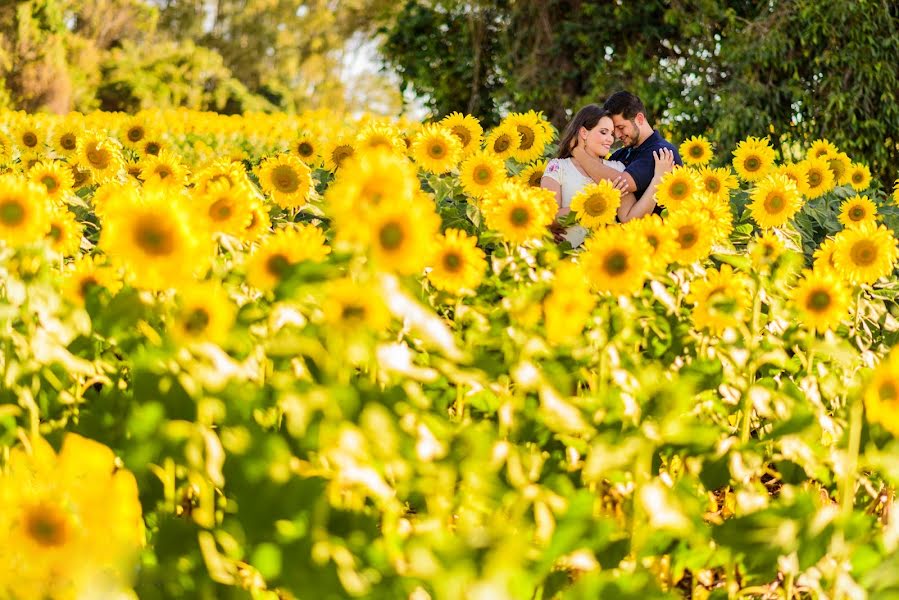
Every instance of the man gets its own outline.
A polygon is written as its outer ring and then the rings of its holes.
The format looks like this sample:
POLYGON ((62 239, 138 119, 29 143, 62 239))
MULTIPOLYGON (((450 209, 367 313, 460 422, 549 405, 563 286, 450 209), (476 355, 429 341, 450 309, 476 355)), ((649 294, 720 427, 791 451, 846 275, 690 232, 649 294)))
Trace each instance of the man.
POLYGON ((613 180, 618 177, 622 177, 625 183, 624 191, 634 193, 639 200, 652 180, 655 166, 653 152, 667 147, 674 153, 675 165, 683 164, 676 147, 661 136, 649 123, 644 105, 637 96, 626 91, 620 91, 609 97, 603 107, 610 112, 615 127, 614 136, 624 146, 611 155, 610 160, 623 162, 625 170, 622 174, 610 167, 590 158, 580 145, 571 152, 573 156, 595 182, 604 179, 613 180))

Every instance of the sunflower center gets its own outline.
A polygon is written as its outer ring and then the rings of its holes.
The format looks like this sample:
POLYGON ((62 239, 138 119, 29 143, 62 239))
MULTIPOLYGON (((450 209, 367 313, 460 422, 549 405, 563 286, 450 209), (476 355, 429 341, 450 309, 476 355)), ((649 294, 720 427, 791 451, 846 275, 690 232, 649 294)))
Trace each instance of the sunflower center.
POLYGON ((524 227, 530 222, 531 216, 529 211, 524 207, 519 206, 513 209, 510 214, 510 220, 513 225, 517 227, 524 227))
POLYGON ((452 127, 451 131, 460 141, 463 147, 468 146, 472 139, 472 135, 466 127, 459 125, 452 127))
POLYGON ((137 225, 135 233, 135 242, 143 251, 152 256, 164 256, 172 254, 175 246, 173 232, 163 224, 145 221, 137 225))
POLYGON ((211 205, 207 214, 215 221, 226 221, 232 216, 233 212, 232 204, 228 198, 221 198, 211 205))
POLYGON ((389 251, 394 251, 401 247, 405 238, 405 232, 401 224, 394 222, 390 222, 382 226, 379 232, 379 241, 382 247, 389 251))
POLYGON ((434 159, 438 159, 443 158, 446 154, 447 149, 442 142, 434 142, 429 146, 427 151, 430 158, 434 159))
POLYGON ((761 166, 761 161, 759 157, 755 156, 750 156, 745 159, 744 164, 744 168, 746 171, 753 172, 759 170, 761 166))
POLYGON ((55 242, 57 242, 61 239, 62 235, 62 228, 57 224, 55 223, 51 225, 49 232, 47 236, 55 242))
POLYGON ((90 275, 86 275, 80 282, 78 288, 80 294, 82 298, 86 298, 89 292, 89 290, 99 285, 100 285, 97 279, 90 275))
POLYGON ((444 267, 447 271, 454 272, 460 271, 464 262, 460 254, 453 251, 451 251, 444 254, 442 262, 444 267))
POLYGON ((809 294, 806 303, 806 308, 811 312, 825 312, 832 304, 832 299, 831 295, 827 290, 821 289, 816 289, 809 294))
POLYGON ((29 148, 35 147, 38 143, 38 139, 37 135, 32 132, 25 132, 22 136, 22 141, 25 146, 29 148))
POLYGON ((82 169, 76 168, 72 169, 73 177, 73 186, 76 188, 80 188, 89 181, 90 175, 89 171, 82 170, 82 169))
POLYGON ((157 166, 154 172, 160 179, 165 179, 168 177, 173 175, 173 171, 169 167, 165 166, 157 166))
POLYGON ((144 138, 145 132, 143 128, 139 126, 136 126, 129 128, 126 135, 128 140, 133 143, 138 142, 144 138))
POLYGON ((0 222, 7 226, 12 227, 18 226, 25 220, 26 212, 21 202, 13 198, 0 201, 0 222))
POLYGON ((314 152, 314 148, 312 144, 308 142, 300 142, 297 147, 297 151, 299 155, 304 157, 308 157, 312 156, 314 152))
POLYGON ((184 327, 185 331, 193 335, 196 335, 201 333, 207 329, 211 320, 208 311, 204 308, 198 307, 191 310, 184 321, 184 327))
POLYGON ((603 215, 608 209, 608 203, 605 197, 597 194, 588 198, 584 203, 584 207, 585 211, 589 216, 594 217, 603 215))
POLYGON ((492 178, 492 170, 485 166, 479 166, 474 171, 474 177, 477 182, 481 184, 485 184, 489 182, 492 178))
POLYGON ((542 177, 542 172, 538 171, 534 171, 530 176, 528 180, 528 184, 533 187, 539 187, 541 183, 542 177))
POLYGON ((41 183, 44 185, 48 192, 53 192, 60 186, 56 178, 48 174, 49 175, 44 175, 41 179, 41 183))
POLYGON ((279 192, 287 194, 295 193, 299 188, 299 178, 295 170, 288 165, 278 165, 273 170, 271 176, 272 183, 279 192))
POLYGON ((64 545, 69 538, 71 531, 70 521, 59 507, 46 503, 42 503, 29 509, 25 517, 25 530, 30 538, 43 547, 58 547, 64 545))
POLYGON ((107 150, 100 148, 96 145, 92 145, 86 152, 86 156, 91 166, 97 169, 103 170, 109 167, 112 159, 111 153, 107 150))
POLYGON ((500 136, 494 141, 493 148, 496 153, 502 153, 507 151, 511 146, 511 141, 508 135, 505 135, 500 136))
POLYGON ((265 264, 266 266, 266 271, 273 276, 279 279, 283 278, 287 273, 291 265, 289 258, 283 254, 272 254, 267 260, 265 264))
POLYGON ((611 252, 607 255, 603 264, 606 273, 613 276, 619 276, 628 271, 628 257, 627 253, 620 250, 616 250, 611 252))
POLYGON ((703 149, 700 145, 695 145, 691 147, 689 152, 692 157, 697 159, 702 157, 704 153, 703 149))
POLYGON ((717 193, 720 190, 721 186, 720 182, 716 179, 708 179, 705 184, 706 190, 713 193, 717 193))
POLYGON ((838 158, 833 160, 829 161, 829 165, 830 169, 834 174, 837 179, 838 179, 844 174, 845 170, 844 166, 838 158))
POLYGON ((681 181, 677 181, 672 184, 671 189, 671 196, 675 198, 682 199, 686 196, 689 190, 689 186, 685 182, 681 181))
POLYGON ((823 179, 822 174, 816 170, 808 171, 808 179, 809 185, 813 188, 818 187, 822 183, 823 179))
POLYGON ((64 150, 71 151, 76 149, 77 145, 77 140, 74 134, 66 133, 61 136, 59 140, 59 144, 64 150))
POLYGON ((850 258, 855 265, 862 266, 868 266, 874 263, 877 259, 878 253, 876 244, 869 240, 860 240, 853 245, 850 252, 850 258))
POLYGON ((534 131, 529 127, 522 125, 518 125, 517 130, 520 135, 520 141, 519 148, 522 150, 529 150, 535 142, 536 135, 534 131))
POLYGON ((677 240, 682 249, 686 249, 690 248, 696 244, 699 238, 696 230, 690 226, 686 226, 679 229, 677 240))
POLYGON ((341 314, 341 319, 349 321, 360 321, 364 320, 366 313, 365 307, 360 305, 347 304, 342 307, 341 314))
POLYGON ((785 208, 786 202, 782 193, 778 191, 773 191, 768 194, 764 203, 765 210, 769 213, 779 213, 785 208))
POLYGON ((655 234, 648 234, 645 238, 647 242, 652 248, 654 250, 658 249, 661 242, 660 238, 655 234))
POLYGON ((152 155, 158 155, 161 150, 161 145, 157 142, 150 142, 146 144, 144 149, 147 154, 152 155))
POLYGON ((340 167, 344 160, 353 155, 354 151, 352 147, 347 145, 343 145, 334 149, 332 153, 332 157, 333 161, 337 167, 340 167))
POLYGON ((896 384, 892 381, 884 381, 878 388, 878 394, 881 400, 888 403, 895 402, 899 394, 896 384))
POLYGON ((854 221, 860 221, 865 218, 866 212, 864 208, 860 206, 855 206, 850 209, 849 214, 850 219, 854 221))

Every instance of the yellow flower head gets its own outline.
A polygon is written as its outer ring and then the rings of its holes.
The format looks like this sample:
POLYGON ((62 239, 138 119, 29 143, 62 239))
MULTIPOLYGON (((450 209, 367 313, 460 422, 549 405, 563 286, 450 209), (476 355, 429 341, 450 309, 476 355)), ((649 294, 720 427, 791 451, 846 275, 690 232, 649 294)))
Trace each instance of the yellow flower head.
POLYGON ((722 200, 728 200, 730 191, 738 187, 738 181, 729 167, 721 168, 702 167, 698 172, 698 176, 702 184, 701 188, 708 194, 722 200))
POLYGON ((355 154, 356 150, 353 139, 346 136, 337 136, 326 143, 322 152, 324 167, 325 169, 333 172, 338 170, 346 160, 355 154))
POLYGON ((817 271, 832 271, 836 272, 836 266, 834 260, 834 253, 836 246, 834 238, 828 237, 817 248, 814 253, 813 269, 817 271))
POLYGON ((23 162, 28 158, 38 157, 43 154, 45 146, 46 132, 42 129, 34 118, 26 118, 21 120, 18 124, 12 127, 10 132, 14 143, 19 149, 21 159, 23 162))
POLYGON ((848 178, 850 185, 858 192, 866 190, 870 185, 872 178, 870 170, 866 165, 858 163, 853 163, 849 169, 848 178))
POLYGON ((213 232, 229 234, 238 237, 242 237, 243 233, 250 225, 253 218, 251 207, 255 200, 249 186, 231 186, 223 180, 213 184, 207 185, 205 193, 196 192, 193 205, 201 218, 207 221, 206 227, 213 232))
POLYGON ((302 224, 295 227, 283 228, 264 238, 257 249, 250 255, 247 267, 247 282, 261 290, 272 290, 287 277, 296 265, 303 262, 323 262, 332 250, 327 244, 322 230, 312 225, 302 224))
POLYGON ((460 141, 462 156, 466 156, 480 149, 483 136, 483 129, 478 119, 470 115, 464 115, 458 112, 453 112, 440 121, 441 125, 449 130, 460 141))
POLYGON ((540 187, 541 185, 543 174, 547 165, 547 160, 541 160, 527 166, 518 173, 517 178, 520 183, 530 187, 540 187))
POLYGON ((80 166, 90 171, 92 179, 95 183, 101 184, 112 180, 117 177, 124 164, 119 145, 116 141, 97 133, 88 133, 81 139, 77 154, 77 160, 80 166))
POLYGON ((73 122, 63 122, 54 129, 51 135, 51 144, 56 153, 60 156, 68 158, 72 156, 76 153, 80 138, 83 134, 83 129, 80 124, 73 122))
POLYGON ((131 148, 138 149, 145 140, 153 135, 150 131, 148 120, 145 115, 136 115, 129 118, 122 124, 120 138, 123 144, 131 148))
POLYGON ((234 322, 236 310, 225 292, 219 285, 206 283, 190 287, 178 293, 177 305, 168 328, 169 332, 176 341, 182 344, 188 344, 205 342, 220 343, 226 338, 234 322))
POLYGON ((762 234, 754 239, 751 245, 750 256, 753 266, 756 270, 761 271, 771 267, 778 259, 782 254, 784 250, 784 244, 774 231, 769 229, 764 231, 762 234))
POLYGON ((459 179, 465 193, 474 198, 483 198, 491 193, 507 179, 507 175, 504 162, 493 153, 477 150, 461 163, 459 170, 459 179))
POLYGON ((720 199, 719 197, 700 192, 687 199, 676 209, 670 212, 683 212, 701 217, 708 225, 711 230, 713 242, 722 242, 728 239, 733 229, 733 216, 728 198, 720 199))
POLYGON ((13 161, 13 154, 15 149, 14 144, 11 138, 0 129, 0 167, 4 166, 13 161))
POLYGON ((224 160, 218 160, 202 168, 194 174, 192 178, 195 191, 201 194, 207 192, 210 185, 219 182, 223 182, 232 187, 245 186, 252 186, 242 164, 238 162, 231 162, 224 160))
POLYGON ((61 287, 64 297, 76 305, 83 305, 86 300, 88 294, 92 288, 105 288, 111 293, 116 293, 122 286, 121 279, 113 268, 105 264, 105 259, 99 258, 95 255, 80 255, 69 265, 63 275, 61 287))
POLYGON ((618 208, 621 202, 621 192, 617 189, 607 180, 602 180, 598 183, 588 184, 572 198, 570 209, 576 213, 578 222, 591 229, 611 224, 615 222, 618 208))
POLYGON ((706 164, 713 158, 712 148, 710 143, 704 136, 693 136, 682 143, 679 149, 679 153, 685 163, 689 165, 701 166, 706 164))
POLYGON ((543 308, 547 341, 554 345, 566 343, 577 343, 577 339, 589 318, 595 303, 595 296, 591 290, 588 278, 580 264, 567 261, 559 263, 555 271, 551 293, 544 299, 543 308))
POLYGON ((456 229, 447 229, 444 235, 439 237, 436 251, 431 263, 431 267, 428 273, 428 278, 434 287, 455 294, 459 294, 476 289, 483 278, 487 265, 484 252, 477 245, 477 238, 466 235, 463 231, 456 229))
POLYGON ((673 230, 667 226, 659 215, 652 214, 645 217, 631 220, 624 224, 623 228, 630 230, 640 239, 644 241, 649 249, 649 270, 653 272, 660 272, 665 270, 673 259, 678 247, 673 230))
POLYGON ((704 279, 693 280, 690 285, 690 292, 685 299, 694 306, 692 315, 695 329, 708 329, 712 334, 719 335, 727 328, 736 326, 746 320, 750 301, 748 287, 744 276, 734 271, 730 265, 724 264, 719 270, 711 269, 707 271, 704 279))
POLYGON ((361 331, 381 332, 389 326, 391 317, 381 294, 370 286, 348 279, 329 281, 324 288, 325 295, 321 304, 325 322, 333 329, 343 333, 358 335, 361 331))
POLYGON ((290 145, 290 149, 292 153, 309 166, 313 168, 319 166, 321 161, 320 146, 317 138, 312 134, 308 132, 302 132, 290 145))
POLYGON ((257 168, 257 173, 261 187, 280 206, 285 209, 296 208, 301 208, 306 204, 312 182, 310 169, 305 163, 295 156, 288 154, 282 154, 264 160, 257 168))
POLYGON ((851 160, 847 154, 843 152, 837 152, 824 157, 827 161, 829 168, 833 174, 835 182, 839 185, 845 185, 851 183, 851 170, 852 164, 851 160))
POLYGON ((424 125, 412 141, 412 155, 417 164, 426 171, 437 174, 445 173, 455 168, 462 154, 461 142, 452 134, 450 130, 438 124, 424 125))
POLYGON ((630 295, 642 289, 649 267, 649 255, 651 251, 642 239, 634 235, 632 231, 621 228, 607 228, 602 235, 590 238, 585 244, 581 259, 584 272, 595 290, 601 292, 606 292, 616 295, 630 295))
POLYGON ((401 274, 415 274, 421 272, 429 262, 435 248, 435 241, 440 225, 440 219, 435 212, 433 204, 417 198, 413 201, 387 204, 377 211, 373 211, 363 225, 362 237, 376 268, 401 274))
POLYGON ((881 426, 895 436, 899 436, 899 350, 893 348, 875 369, 865 387, 864 394, 864 401, 868 420, 881 426))
POLYGON ((156 155, 149 155, 140 160, 140 179, 149 185, 159 185, 178 189, 184 186, 187 176, 187 170, 182 164, 178 155, 168 150, 162 150, 156 155))
POLYGON ((52 249, 59 254, 66 257, 75 255, 79 252, 82 239, 82 226, 77 221, 75 215, 68 210, 58 205, 54 205, 48 213, 49 227, 46 238, 52 249))
POLYGON ((31 181, 44 187, 49 198, 55 201, 59 201, 65 197, 72 190, 74 183, 71 171, 68 165, 60 161, 38 162, 28 170, 28 177, 31 181))
POLYGON ((878 226, 871 221, 839 232, 835 238, 835 246, 833 260, 837 270, 842 276, 853 283, 861 283, 872 284, 880 278, 892 273, 897 254, 896 241, 890 230, 882 225, 878 226))
POLYGON ((734 152, 733 166, 739 177, 743 180, 749 182, 755 182, 766 176, 774 163, 775 155, 774 149, 769 146, 767 140, 749 136, 746 140, 740 142, 734 152))
POLYGON ((548 134, 550 128, 541 115, 532 110, 525 113, 513 113, 504 119, 503 124, 514 126, 519 135, 519 145, 510 155, 519 163, 528 163, 542 156, 546 145, 550 138, 548 134))
POLYGON ((500 186, 485 200, 482 208, 488 227, 500 233, 504 239, 513 243, 522 243, 544 237, 547 233, 547 228, 555 216, 555 210, 551 210, 546 199, 550 197, 555 207, 555 196, 548 189, 524 187, 514 182, 506 182, 500 186))
POLYGON ((823 138, 813 141, 807 153, 806 158, 811 159, 823 158, 829 155, 838 153, 839 151, 835 145, 823 138))
POLYGON ((676 248, 673 259, 685 265, 706 259, 710 253, 714 238, 711 226, 703 218, 681 211, 669 215, 665 224, 673 231, 676 248))
POLYGON ((701 191, 704 186, 696 172, 689 168, 677 167, 663 176, 656 190, 656 199, 658 204, 670 210, 675 210, 685 201, 701 191))
POLYGON ((809 192, 808 175, 807 168, 808 164, 804 161, 797 163, 786 163, 777 167, 774 171, 774 173, 788 178, 794 183, 802 196, 808 196, 809 192))
POLYGON ((840 209, 839 222, 847 228, 857 226, 863 223, 876 223, 877 211, 875 204, 866 196, 855 196, 843 202, 840 209))
POLYGON ((49 218, 50 204, 44 188, 19 176, 3 175, 0 179, 0 241, 16 246, 34 243, 42 239, 50 228, 49 218))
POLYGON ((503 123, 491 130, 484 142, 486 151, 492 153, 502 160, 509 158, 518 150, 521 142, 521 138, 516 127, 509 123, 503 123))
POLYGON ((396 128, 384 123, 371 123, 362 129, 357 135, 355 145, 358 151, 364 151, 378 149, 382 149, 399 154, 405 155, 406 151, 406 146, 400 133, 396 128))
POLYGON ((831 270, 804 271, 803 276, 791 292, 791 300, 802 322, 809 327, 820 332, 836 328, 842 320, 847 317, 851 301, 850 292, 836 274, 831 270))
POLYGON ((833 173, 830 169, 825 158, 809 158, 802 162, 804 163, 808 186, 806 194, 809 199, 817 198, 832 190, 835 185, 833 173))
POLYGON ((758 182, 750 194, 751 202, 748 207, 753 218, 760 227, 764 229, 781 226, 788 222, 802 208, 802 197, 793 181, 781 175, 770 175, 758 182))

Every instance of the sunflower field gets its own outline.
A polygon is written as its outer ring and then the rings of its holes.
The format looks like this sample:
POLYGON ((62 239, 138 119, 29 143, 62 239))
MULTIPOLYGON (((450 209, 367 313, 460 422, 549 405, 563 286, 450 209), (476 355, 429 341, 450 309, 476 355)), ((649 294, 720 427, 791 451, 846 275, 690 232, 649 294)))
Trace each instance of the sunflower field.
POLYGON ((898 193, 873 180, 862 156, 850 157, 822 138, 801 147, 749 136, 732 152, 715 152, 714 139, 692 137, 680 145, 685 164, 665 175, 657 194, 663 215, 615 224, 618 193, 607 184, 589 188, 570 217, 592 230, 583 249, 553 243, 554 195, 538 186, 558 134, 537 112, 512 113, 489 132, 473 117, 456 113, 427 124, 376 118, 342 121, 326 112, 231 116, 176 110, 55 116, 0 112, 0 599, 193 598, 480 600, 634 598, 899 598, 899 521, 892 512, 899 470, 899 339, 898 193))

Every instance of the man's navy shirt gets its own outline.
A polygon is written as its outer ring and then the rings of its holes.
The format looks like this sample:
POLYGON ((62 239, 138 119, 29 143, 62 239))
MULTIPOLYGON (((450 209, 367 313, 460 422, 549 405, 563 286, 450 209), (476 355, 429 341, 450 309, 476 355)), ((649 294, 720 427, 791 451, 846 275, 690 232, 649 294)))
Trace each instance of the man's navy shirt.
POLYGON ((610 160, 619 161, 625 165, 625 172, 631 175, 636 185, 635 197, 639 200, 652 180, 655 169, 655 163, 652 152, 664 148, 669 148, 673 153, 676 166, 683 164, 676 147, 661 136, 655 129, 652 134, 637 147, 621 148, 611 155, 610 160))

